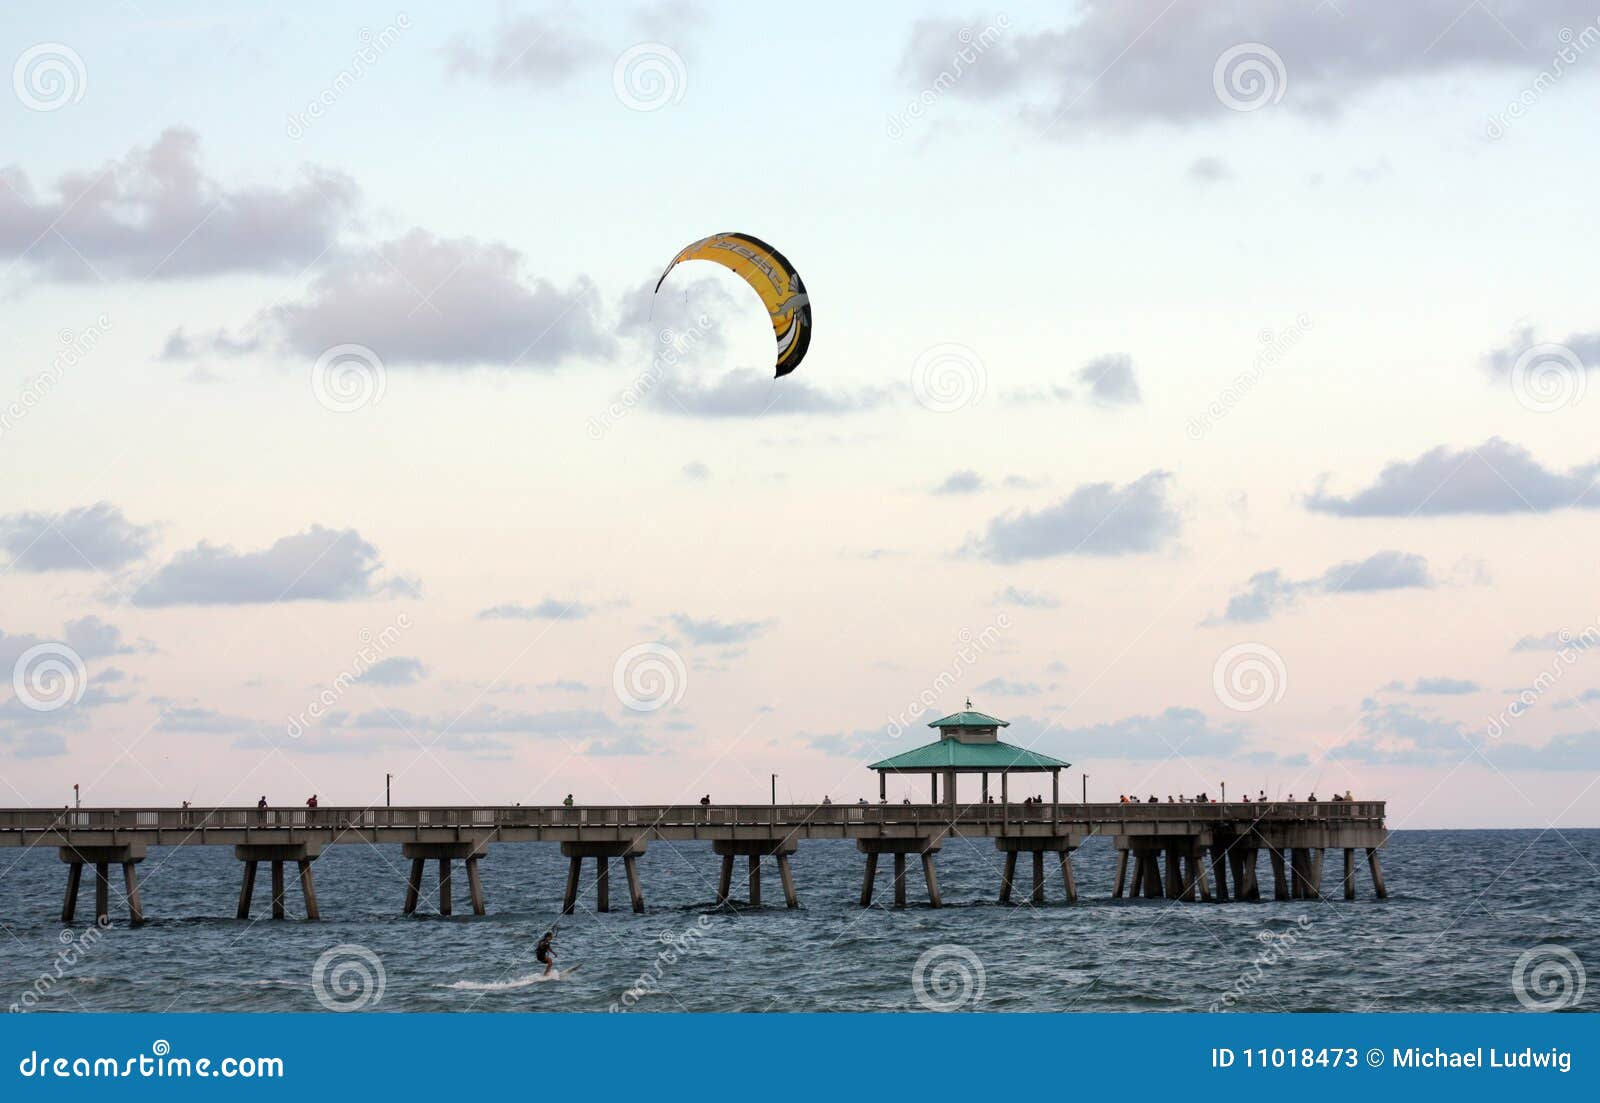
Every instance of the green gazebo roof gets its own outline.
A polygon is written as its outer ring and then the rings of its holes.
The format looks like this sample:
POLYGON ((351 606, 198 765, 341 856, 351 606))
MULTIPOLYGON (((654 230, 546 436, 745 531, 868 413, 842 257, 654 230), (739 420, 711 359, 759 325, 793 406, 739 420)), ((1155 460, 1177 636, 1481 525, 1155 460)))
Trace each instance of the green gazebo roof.
POLYGON ((985 728, 992 727, 1008 727, 1009 723, 976 711, 968 710, 955 713, 927 724, 932 728, 965 727, 985 728))
MULTIPOLYGON (((1000 742, 964 743, 947 738, 869 765, 869 769, 892 771, 937 771, 950 770, 979 772, 1026 771, 1044 771, 1069 768, 1070 764, 1052 757, 1000 742)), ((980 715, 972 712, 957 715, 980 715)))

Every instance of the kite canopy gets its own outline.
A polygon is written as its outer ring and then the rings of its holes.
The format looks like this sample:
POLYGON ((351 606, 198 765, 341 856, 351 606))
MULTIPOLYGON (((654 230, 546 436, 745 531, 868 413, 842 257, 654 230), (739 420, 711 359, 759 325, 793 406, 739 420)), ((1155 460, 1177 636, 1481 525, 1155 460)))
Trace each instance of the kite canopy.
POLYGON ((799 275, 783 255, 761 240, 747 234, 729 232, 715 234, 691 244, 674 257, 658 281, 656 293, 675 266, 684 261, 703 260, 715 262, 738 275, 757 292, 768 311, 777 341, 776 376, 781 377, 793 371, 805 356, 810 341, 812 318, 809 299, 799 275))

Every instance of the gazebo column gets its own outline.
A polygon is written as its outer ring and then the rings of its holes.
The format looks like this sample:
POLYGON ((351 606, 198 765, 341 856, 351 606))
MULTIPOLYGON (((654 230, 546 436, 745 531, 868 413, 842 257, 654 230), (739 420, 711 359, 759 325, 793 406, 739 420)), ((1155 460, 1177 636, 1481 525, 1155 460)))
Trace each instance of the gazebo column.
POLYGON ((989 799, 989 775, 986 770, 982 775, 981 792, 982 802, 987 806, 989 799))
POLYGON ((938 804, 938 774, 935 772, 930 774, 930 804, 938 804))

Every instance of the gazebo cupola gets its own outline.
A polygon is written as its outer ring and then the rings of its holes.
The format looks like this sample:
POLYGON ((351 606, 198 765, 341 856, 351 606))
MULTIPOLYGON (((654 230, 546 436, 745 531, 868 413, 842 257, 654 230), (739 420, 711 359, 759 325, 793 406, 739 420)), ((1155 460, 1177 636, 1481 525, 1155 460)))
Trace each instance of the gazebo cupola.
POLYGON ((931 803, 940 804, 939 777, 944 776, 944 802, 953 807, 957 804, 957 776, 963 773, 982 775, 981 802, 989 802, 989 774, 1000 774, 1002 803, 1008 799, 1007 777, 1012 773, 1050 773, 1052 777, 1052 804, 1059 803, 1059 774, 1072 764, 1000 741, 998 731, 1009 723, 972 709, 969 698, 966 709, 929 723, 940 732, 939 740, 872 764, 868 767, 880 774, 880 802, 887 799, 887 774, 929 774, 931 803))

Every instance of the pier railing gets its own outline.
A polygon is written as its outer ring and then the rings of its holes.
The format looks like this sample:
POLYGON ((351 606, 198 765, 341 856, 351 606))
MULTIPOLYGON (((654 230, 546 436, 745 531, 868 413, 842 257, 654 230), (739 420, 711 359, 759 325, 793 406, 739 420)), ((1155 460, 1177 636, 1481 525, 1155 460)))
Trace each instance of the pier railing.
POLYGON ((305 829, 344 830, 441 828, 491 831, 508 828, 547 828, 846 825, 969 825, 1209 823, 1249 821, 1292 822, 1383 822, 1385 801, 1267 802, 1211 803, 1059 803, 890 804, 617 805, 549 806, 326 806, 317 808, 167 807, 48 809, 0 809, 0 832, 77 831, 173 831, 305 829))

